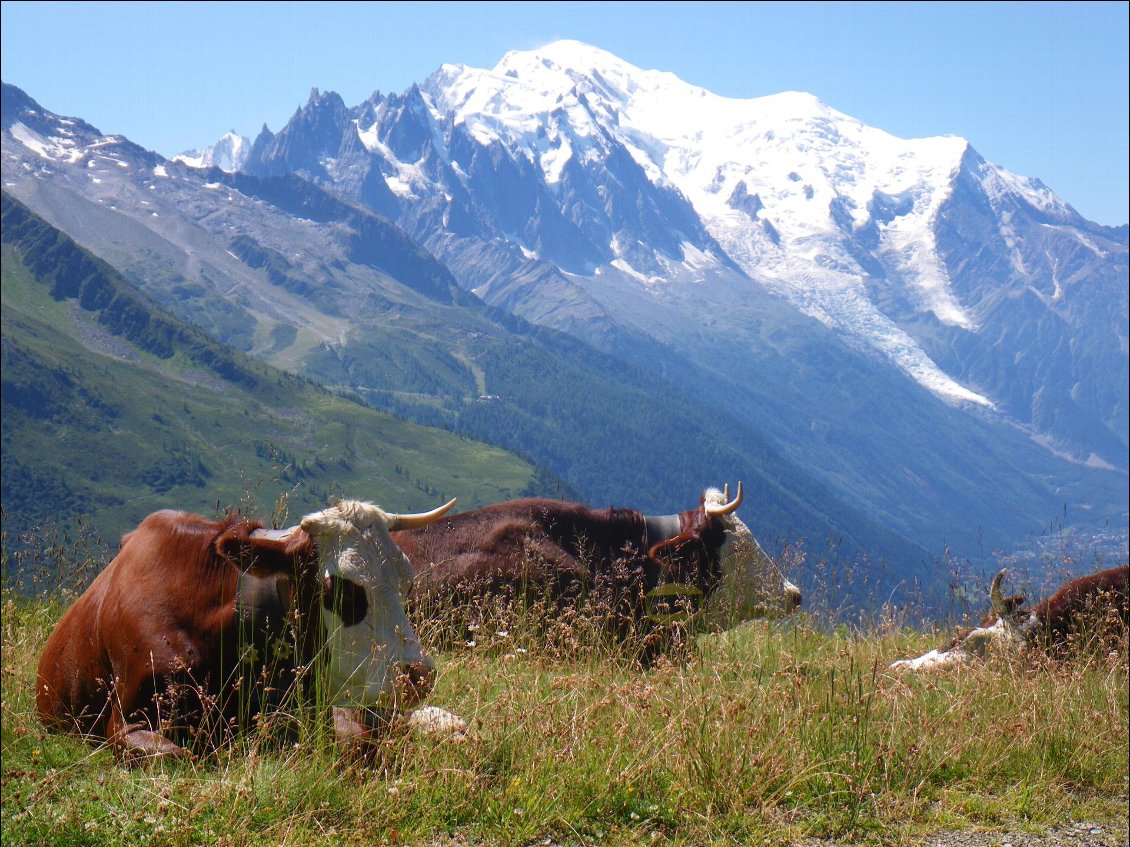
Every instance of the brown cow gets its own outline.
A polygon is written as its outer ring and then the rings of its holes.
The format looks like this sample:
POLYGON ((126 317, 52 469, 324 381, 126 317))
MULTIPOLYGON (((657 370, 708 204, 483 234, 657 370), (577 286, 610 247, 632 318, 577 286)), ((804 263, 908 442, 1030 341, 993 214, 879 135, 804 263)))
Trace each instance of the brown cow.
POLYGON ((724 626, 759 616, 789 613, 800 604, 800 593, 761 548, 735 512, 743 500, 740 482, 734 499, 714 488, 704 492, 699 507, 674 515, 650 516, 631 509, 593 510, 577 504, 544 499, 526 499, 506 502, 447 517, 421 529, 391 533, 394 540, 406 552, 417 574, 413 602, 425 608, 452 596, 521 588, 562 596, 584 592, 610 580, 619 609, 627 606, 634 621, 654 621, 662 599, 676 597, 694 602, 697 619, 724 626))
POLYGON ((948 643, 917 658, 896 661, 889 667, 904 670, 918 670, 964 664, 991 649, 1015 653, 1027 647, 1036 647, 1049 651, 1061 650, 1071 646, 1073 641, 1101 631, 1107 618, 1119 621, 1123 634, 1130 620, 1130 605, 1128 587, 1130 580, 1130 566, 1120 566, 1069 581, 1050 597, 1030 608, 1024 607, 1024 597, 1017 595, 1007 598, 1002 595, 1001 583, 1006 571, 1002 569, 993 579, 990 596, 993 611, 982 620, 979 627, 961 631, 948 643))
POLYGON ((187 746, 211 745, 279 703, 317 654, 325 664, 324 702, 333 707, 337 736, 345 742, 367 733, 376 715, 412 705, 431 689, 433 669, 405 615, 402 601, 412 580, 411 566, 389 537, 389 530, 423 526, 449 510, 454 502, 422 515, 391 515, 370 504, 350 500, 305 517, 298 527, 279 531, 263 530, 261 523, 232 513, 219 522, 172 510, 153 513, 123 539, 120 552, 67 611, 48 640, 40 660, 36 689, 38 714, 47 727, 107 740, 120 757, 185 756, 187 746), (319 568, 318 541, 324 549, 324 564, 319 568))

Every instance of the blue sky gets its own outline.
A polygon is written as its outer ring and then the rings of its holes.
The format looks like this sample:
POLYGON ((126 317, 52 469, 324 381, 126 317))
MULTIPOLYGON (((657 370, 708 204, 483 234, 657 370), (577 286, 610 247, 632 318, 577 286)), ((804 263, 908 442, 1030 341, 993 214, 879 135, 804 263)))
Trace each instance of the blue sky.
POLYGON ((558 38, 575 38, 611 52, 638 66, 670 71, 689 82, 729 97, 750 98, 791 90, 812 92, 829 106, 903 138, 950 134, 966 137, 985 158, 1016 173, 1039 178, 1087 218, 1110 226, 1130 221, 1128 175, 1128 8, 1127 2, 1024 3, 761 3, 525 2, 503 3, 11 2, 4 0, 0 31, 2 76, 55 113, 83 118, 106 133, 117 133, 166 156, 211 143, 229 129, 253 137, 264 123, 278 131, 314 88, 339 92, 353 106, 375 91, 399 93, 446 62, 492 68, 508 49, 528 49, 558 38))

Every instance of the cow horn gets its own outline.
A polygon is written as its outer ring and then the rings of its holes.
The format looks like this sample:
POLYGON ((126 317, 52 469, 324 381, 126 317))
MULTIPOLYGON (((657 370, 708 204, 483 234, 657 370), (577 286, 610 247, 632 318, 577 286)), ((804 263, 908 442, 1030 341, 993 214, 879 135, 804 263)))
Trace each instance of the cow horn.
POLYGON ((294 526, 286 529, 267 529, 263 528, 252 530, 249 537, 280 543, 289 541, 293 533, 301 527, 294 526))
POLYGON ((452 498, 449 502, 428 512, 413 514, 392 514, 387 528, 391 531, 416 529, 427 525, 439 519, 455 505, 457 498, 452 498))
POLYGON ((994 577, 991 584, 990 593, 990 598, 993 612, 997 615, 998 618, 1003 620, 1009 617, 1007 608, 1001 590, 1001 583, 1006 573, 1007 569, 1001 569, 994 577))
POLYGON ((743 491, 742 482, 739 481, 735 498, 730 502, 728 498, 728 483, 724 493, 724 497, 728 502, 721 504, 712 504, 708 503, 704 504, 704 511, 708 516, 715 517, 731 514, 739 507, 743 499, 743 491))

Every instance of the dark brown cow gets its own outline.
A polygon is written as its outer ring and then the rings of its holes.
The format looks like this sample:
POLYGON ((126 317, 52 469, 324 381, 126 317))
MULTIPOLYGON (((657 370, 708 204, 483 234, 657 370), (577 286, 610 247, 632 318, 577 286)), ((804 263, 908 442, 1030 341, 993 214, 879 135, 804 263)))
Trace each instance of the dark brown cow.
POLYGON ((406 552, 417 574, 412 597, 421 607, 454 595, 524 588, 559 596, 584 592, 602 583, 612 585, 618 606, 629 605, 634 619, 655 619, 660 598, 681 597, 694 601, 698 619, 725 626, 754 617, 788 613, 800 604, 800 593, 761 548, 735 512, 742 500, 741 484, 734 500, 715 488, 705 492, 698 507, 675 515, 649 516, 630 509, 593 510, 577 504, 544 499, 524 499, 497 504, 442 519, 422 529, 391 533, 394 540, 406 552))
POLYGON ((991 583, 990 596, 993 611, 982 620, 979 627, 962 631, 946 645, 917 658, 896 661, 890 666, 897 669, 916 670, 963 664, 991 649, 1015 653, 1029 646, 1051 651, 1069 648, 1075 639, 1086 638, 1102 630, 1107 622, 1118 622, 1123 633, 1130 624, 1130 566, 1120 566, 1068 581, 1055 594, 1030 608, 1024 606, 1025 598, 1018 595, 1003 597, 1000 586, 1006 571, 1000 571, 991 583))
POLYGON ((376 709, 388 712, 414 703, 432 687, 432 669, 404 612, 403 600, 412 580, 411 566, 389 538, 389 529, 417 527, 441 516, 454 502, 424 515, 391 515, 370 504, 349 500, 304 518, 299 526, 280 531, 263 530, 260 522, 233 514, 220 521, 169 510, 153 513, 123 539, 120 552, 61 618, 41 656, 36 686, 38 714, 47 727, 107 740, 120 756, 185 756, 187 746, 211 745, 280 701, 317 652, 325 663, 325 702, 332 707, 339 738, 348 741, 366 733, 376 709), (326 548, 322 564, 317 543, 326 548))

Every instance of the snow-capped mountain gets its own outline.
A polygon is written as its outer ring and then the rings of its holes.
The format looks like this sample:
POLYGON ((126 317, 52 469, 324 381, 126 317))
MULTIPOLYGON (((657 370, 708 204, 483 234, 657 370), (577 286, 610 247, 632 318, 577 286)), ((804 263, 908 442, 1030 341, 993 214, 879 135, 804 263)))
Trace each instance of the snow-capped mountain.
MULTIPOLYGON (((986 162, 961 138, 899 140, 795 92, 747 101, 728 100, 572 41, 508 55, 491 71, 445 65, 422 84, 348 107, 337 93, 314 90, 281 131, 259 133, 240 172, 194 171, 201 193, 189 194, 187 168, 141 185, 135 196, 108 184, 113 167, 83 169, 106 139, 91 138, 72 168, 35 150, 67 139, 61 123, 35 131, 31 115, 5 133, 5 171, 20 199, 85 245, 94 245, 166 294, 204 291, 181 313, 251 342, 274 362, 371 396, 403 397, 435 411, 460 404, 417 357, 421 345, 441 345, 443 369, 473 383, 475 403, 458 413, 519 437, 515 445, 584 491, 611 491, 668 464, 689 476, 710 461, 767 468, 753 509, 788 535, 795 489, 853 504, 867 521, 929 550, 1013 550, 1049 524, 1124 530, 1127 522, 1127 231, 1087 223, 1041 185, 986 162), (435 328, 438 299, 400 328, 405 311, 359 289, 354 256, 381 256, 384 216, 441 261, 454 282, 498 310, 573 335, 631 373, 631 389, 615 380, 601 384, 606 397, 625 396, 621 439, 583 415, 569 424, 582 443, 554 441, 546 397, 528 398, 529 411, 476 401, 513 388, 481 357, 479 335, 435 328), (305 191, 311 182, 346 200, 342 208, 372 210, 343 251, 323 193, 305 191), (215 300, 253 297, 281 324, 246 333, 215 300), (692 431, 662 410, 669 396, 688 396, 716 423, 692 431), (131 218, 89 230, 99 215, 72 209, 71 192, 131 218), (593 433, 620 458, 588 471, 593 433), (415 363, 401 369, 397 343, 410 337, 415 363), (138 226, 176 244, 155 250, 138 226), (636 403, 646 369, 651 403, 636 403), (174 271, 153 270, 152 258, 167 256, 174 271), (290 298, 285 308, 267 301, 280 289, 290 298), (293 233, 273 215, 293 214, 293 233), (148 210, 160 198, 161 224, 148 210)), ((508 359, 529 386, 533 366, 508 359)), ((567 374, 570 355, 543 366, 567 374)), ((599 502, 639 502, 636 494, 599 502)), ((415 270, 396 277, 414 287, 415 270)))
MULTIPOLYGON (((878 309, 865 292, 867 272, 854 253, 852 234, 877 229, 881 253, 918 305, 944 324, 970 329, 975 321, 957 301, 936 251, 931 225, 969 146, 958 137, 903 141, 832 110, 808 94, 788 93, 751 100, 730 100, 684 83, 669 73, 639 70, 605 52, 574 42, 557 42, 534 52, 508 53, 491 72, 447 65, 427 82, 437 119, 448 114, 484 147, 496 143, 523 154, 541 170, 547 187, 558 186, 568 162, 608 159, 606 136, 622 145, 652 184, 675 189, 690 203, 706 230, 745 272, 805 312, 876 347, 923 384, 950 400, 992 405, 990 400, 942 371, 919 346, 878 309), (900 213, 878 221, 872 212, 901 203, 900 213)), ((613 238, 614 265, 645 282, 658 279, 651 262, 633 262, 634 255, 613 238)), ((1030 195, 1066 217, 1068 210, 1048 193, 1030 195)))
POLYGON ((349 194, 396 219, 450 265, 463 284, 495 304, 606 345, 612 328, 630 327, 677 346, 678 316, 718 316, 750 283, 881 357, 946 403, 1008 418, 1053 450, 1078 462, 1127 470, 1127 232, 1090 224, 1037 180, 1016 175, 983 160, 966 140, 954 137, 901 140, 796 92, 746 100, 725 99, 661 71, 640 70, 602 50, 568 40, 508 54, 491 70, 448 65, 402 95, 376 96, 350 110, 337 95, 315 93, 280 134, 262 133, 244 167, 251 173, 295 172, 349 194))
POLYGON ((173 161, 181 162, 192 167, 203 168, 216 167, 228 173, 239 171, 249 156, 251 143, 249 139, 236 133, 232 130, 225 134, 213 145, 202 149, 187 151, 173 157, 173 161))

